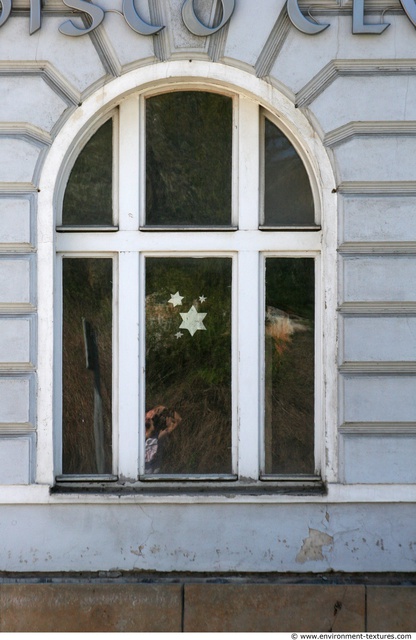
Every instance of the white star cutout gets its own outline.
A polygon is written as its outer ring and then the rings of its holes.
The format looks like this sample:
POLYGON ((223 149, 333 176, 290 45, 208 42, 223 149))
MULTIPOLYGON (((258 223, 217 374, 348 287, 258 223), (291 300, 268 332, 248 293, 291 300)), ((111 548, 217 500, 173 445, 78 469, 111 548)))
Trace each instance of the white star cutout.
POLYGON ((199 298, 200 303, 202 303, 206 301, 208 299, 203 295, 202 294, 199 298))
POLYGON ((207 330, 202 321, 207 314, 205 313, 198 313, 195 307, 193 305, 190 310, 186 313, 179 313, 183 321, 179 328, 187 329, 192 336, 199 330, 207 330))
POLYGON ((170 303, 174 306, 172 307, 180 306, 184 297, 185 296, 180 296, 179 292, 178 290, 175 294, 171 294, 171 299, 167 302, 170 303))
POLYGON ((175 335, 176 339, 178 339, 182 338, 183 334, 182 332, 177 332, 175 335))

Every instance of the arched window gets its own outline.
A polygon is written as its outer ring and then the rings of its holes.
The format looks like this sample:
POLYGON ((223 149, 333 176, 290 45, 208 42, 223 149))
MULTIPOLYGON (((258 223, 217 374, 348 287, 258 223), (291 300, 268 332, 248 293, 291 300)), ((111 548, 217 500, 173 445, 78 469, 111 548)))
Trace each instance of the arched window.
POLYGON ((320 257, 321 243, 320 212, 311 170, 303 162, 297 144, 275 115, 242 95, 184 87, 172 92, 133 94, 97 123, 70 167, 57 225, 58 279, 62 292, 60 345, 62 356, 60 417, 62 424, 62 464, 58 474, 58 481, 121 480, 144 483, 158 481, 255 481, 316 482, 321 471, 315 436, 320 429, 320 257))

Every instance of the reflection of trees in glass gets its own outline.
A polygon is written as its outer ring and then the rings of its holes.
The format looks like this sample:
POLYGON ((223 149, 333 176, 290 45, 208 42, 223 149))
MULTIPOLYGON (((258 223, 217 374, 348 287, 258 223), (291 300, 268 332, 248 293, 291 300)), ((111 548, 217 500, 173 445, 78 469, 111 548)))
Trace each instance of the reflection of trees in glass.
POLYGON ((161 473, 231 473, 231 260, 226 258, 160 258, 148 258, 146 265, 146 409, 161 405, 177 411, 182 418, 182 423, 171 435, 165 449, 161 473), (193 304, 199 313, 207 313, 203 323, 207 330, 196 331, 193 338, 187 330, 179 328, 182 321, 180 313, 187 313, 193 304), (167 302, 177 290, 184 298, 181 306, 174 307, 167 302), (198 297, 203 295, 208 299, 201 303, 198 297), (175 336, 182 332, 182 337, 175 336))
POLYGON ((86 144, 77 159, 71 172, 66 189, 63 206, 63 225, 113 225, 112 204, 112 118, 105 122, 86 144))
POLYGON ((97 473, 96 452, 96 439, 94 435, 94 407, 97 412, 97 399, 94 399, 94 387, 97 391, 97 374, 99 374, 99 389, 101 398, 104 430, 104 470, 107 474, 112 472, 111 453, 112 442, 111 425, 112 382, 112 259, 66 258, 63 262, 63 456, 63 472, 68 474, 75 473, 97 473), (88 330, 89 354, 89 369, 87 369, 86 352, 86 326, 88 330))
POLYGON ((146 223, 152 225, 229 225, 231 220, 231 173, 232 151, 232 98, 207 92, 188 91, 163 94, 147 99, 146 104, 146 223))
POLYGON ((309 258, 269 258, 266 262, 266 425, 265 433, 266 445, 266 473, 279 473, 284 474, 297 473, 314 473, 314 260, 309 258))
POLYGON ((277 225, 287 226, 294 225, 314 225, 314 206, 312 193, 308 176, 305 168, 298 154, 293 146, 280 130, 269 120, 265 117, 265 167, 264 224, 272 226, 277 225))

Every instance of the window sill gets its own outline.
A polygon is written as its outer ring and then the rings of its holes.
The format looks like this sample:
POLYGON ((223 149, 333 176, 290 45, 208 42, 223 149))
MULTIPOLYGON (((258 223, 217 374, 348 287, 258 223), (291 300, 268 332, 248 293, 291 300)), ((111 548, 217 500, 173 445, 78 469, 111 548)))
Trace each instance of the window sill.
POLYGON ((55 230, 60 233, 80 233, 113 232, 117 232, 120 228, 116 225, 87 225, 58 225, 55 230))
POLYGON ((270 231, 281 232, 285 231, 294 232, 292 231, 299 232, 314 232, 321 231, 322 228, 321 225, 286 225, 288 226, 280 225, 259 225, 259 231, 270 231))
POLYGON ((326 494, 326 486, 320 478, 313 477, 293 479, 267 479, 267 483, 262 480, 258 482, 248 483, 234 481, 230 483, 216 478, 209 481, 200 478, 198 484, 189 480, 165 478, 159 476, 150 482, 148 480, 134 483, 125 483, 105 480, 87 481, 73 481, 67 477, 63 480, 58 480, 50 490, 51 495, 77 494, 82 495, 102 495, 118 497, 128 496, 137 497, 171 497, 175 499, 182 497, 220 497, 225 498, 250 497, 261 498, 265 496, 285 495, 292 496, 322 496, 326 494))
POLYGON ((120 505, 198 505, 231 504, 235 505, 312 504, 383 504, 387 502, 412 504, 416 503, 416 486, 412 484, 342 484, 337 482, 325 484, 321 481, 321 486, 309 491, 298 487, 270 488, 265 491, 260 489, 258 483, 248 486, 246 491, 234 484, 235 489, 223 484, 219 486, 210 485, 209 492, 201 492, 202 486, 196 491, 188 485, 179 491, 177 486, 163 486, 163 492, 154 491, 154 485, 147 486, 145 491, 120 491, 120 486, 110 491, 100 491, 99 487, 89 485, 82 491, 79 485, 63 490, 57 483, 52 487, 48 484, 0 485, 0 505, 32 505, 88 505, 92 504, 105 506, 120 505))

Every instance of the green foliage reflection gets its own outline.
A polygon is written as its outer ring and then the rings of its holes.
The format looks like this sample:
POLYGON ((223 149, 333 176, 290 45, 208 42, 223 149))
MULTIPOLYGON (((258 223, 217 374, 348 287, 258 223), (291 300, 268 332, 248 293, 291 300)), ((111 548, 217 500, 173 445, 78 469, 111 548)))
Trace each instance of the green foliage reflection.
POLYGON ((90 139, 79 154, 70 175, 65 192, 62 221, 64 225, 113 225, 112 204, 112 142, 113 128, 112 119, 108 119, 90 139))
POLYGON ((314 203, 308 175, 304 166, 297 152, 290 141, 272 122, 265 118, 265 165, 264 224, 271 226, 309 226, 314 224, 314 203))
POLYGON ((266 472, 274 474, 314 474, 314 302, 315 294, 314 260, 309 258, 271 258, 266 260, 266 387, 265 428, 266 452, 266 472))
POLYGON ((112 443, 111 421, 112 391, 112 259, 96 258, 66 258, 63 262, 63 373, 62 377, 63 393, 63 472, 67 474, 79 474, 112 473, 111 453, 112 443), (89 367, 87 370, 85 323, 87 321, 93 343, 89 345, 89 367), (101 441, 104 452, 102 465, 96 463, 101 441), (94 429, 94 425, 99 432, 98 439, 94 429))
POLYGON ((229 225, 231 220, 231 171, 232 149, 232 99, 225 96, 205 92, 190 91, 168 93, 149 98, 146 102, 146 223, 150 225, 229 225))
POLYGON ((171 436, 164 453, 161 473, 231 473, 231 387, 231 260, 227 258, 160 258, 148 258, 146 273, 146 410, 161 404, 177 411, 182 417, 182 424, 171 436), (197 330, 193 335, 185 328, 180 328, 182 321, 180 313, 187 313, 193 305, 198 313, 207 313, 202 322, 206 330, 197 330), (182 305, 174 306, 169 301, 176 292, 183 296, 182 305))

